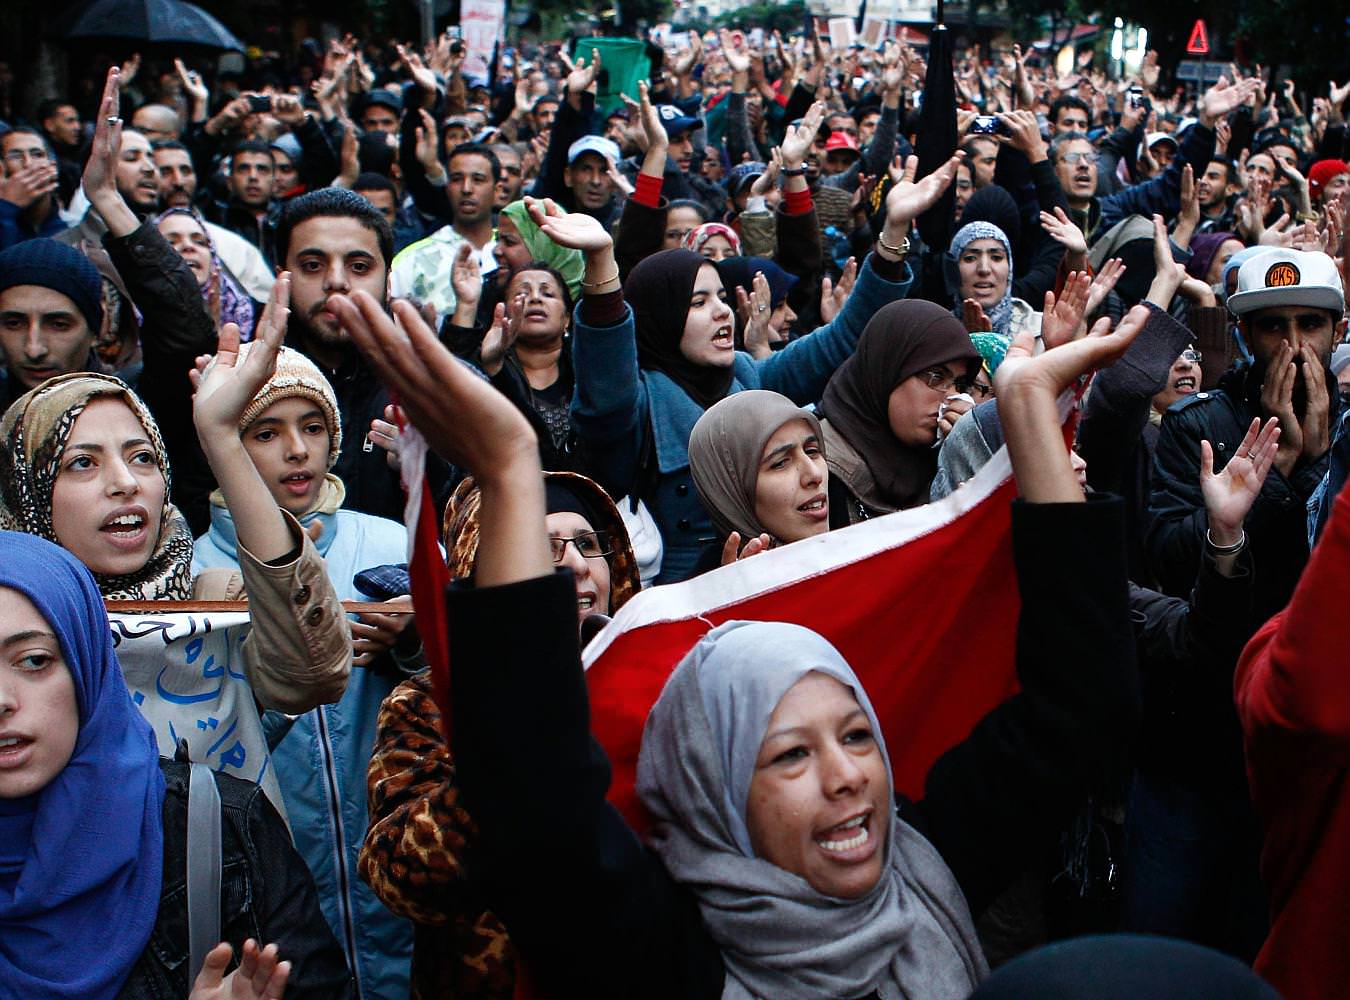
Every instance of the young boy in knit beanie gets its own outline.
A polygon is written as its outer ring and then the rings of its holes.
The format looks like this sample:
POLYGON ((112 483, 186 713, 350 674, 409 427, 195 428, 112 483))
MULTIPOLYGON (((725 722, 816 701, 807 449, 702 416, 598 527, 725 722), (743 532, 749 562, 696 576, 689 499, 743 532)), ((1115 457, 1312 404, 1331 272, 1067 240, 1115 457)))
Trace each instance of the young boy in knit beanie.
MULTIPOLYGON (((366 774, 375 741, 377 714, 383 700, 399 682, 421 667, 420 644, 410 615, 363 614, 351 621, 355 668, 342 700, 299 716, 274 751, 272 758, 291 822, 295 843, 314 875, 324 913, 352 963, 360 966, 364 983, 381 982, 377 995, 407 995, 412 945, 412 926, 386 909, 357 875, 357 857, 367 829, 366 774)), ((345 492, 342 481, 330 472, 340 451, 341 428, 336 395, 322 372, 301 353, 282 347, 274 374, 240 415, 239 432, 246 450, 277 504, 295 516, 312 533, 339 599, 364 600, 353 579, 365 569, 406 561, 407 536, 403 524, 341 507, 345 492)), ((194 543, 193 570, 237 566, 234 525, 221 495, 211 496, 211 529, 194 543)), ((240 364, 252 345, 242 346, 240 364)))

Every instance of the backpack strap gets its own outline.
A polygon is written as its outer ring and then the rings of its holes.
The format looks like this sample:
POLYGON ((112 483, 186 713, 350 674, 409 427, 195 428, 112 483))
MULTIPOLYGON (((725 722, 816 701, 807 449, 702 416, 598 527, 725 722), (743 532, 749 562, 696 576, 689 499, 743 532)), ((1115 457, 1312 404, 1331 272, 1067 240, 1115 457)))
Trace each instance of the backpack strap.
POLYGON ((220 941, 222 849, 221 806, 219 794, 213 773, 207 765, 193 762, 190 767, 186 861, 189 953, 188 980, 189 990, 202 968, 206 956, 220 941))

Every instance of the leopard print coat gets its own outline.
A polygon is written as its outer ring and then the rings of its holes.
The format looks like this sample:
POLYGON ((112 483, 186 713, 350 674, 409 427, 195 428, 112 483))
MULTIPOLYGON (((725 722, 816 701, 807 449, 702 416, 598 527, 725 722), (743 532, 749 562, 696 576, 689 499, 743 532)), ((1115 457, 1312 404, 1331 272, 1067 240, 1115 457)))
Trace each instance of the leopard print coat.
MULTIPOLYGON (((503 924, 488 908, 473 874, 476 825, 460 803, 454 764, 444 737, 440 714, 433 697, 429 670, 398 685, 381 706, 374 751, 368 771, 369 829, 359 857, 359 873, 388 908, 415 923, 411 998, 415 1000, 510 1000, 517 982, 516 954, 503 924)), ((545 473, 565 477, 588 492, 606 522, 594 527, 609 532, 615 552, 610 556, 612 612, 641 589, 637 566, 621 517, 606 493, 589 479, 573 473, 545 473)), ((477 549, 479 493, 469 478, 453 494, 444 514, 445 546, 452 579, 470 575, 477 549)))

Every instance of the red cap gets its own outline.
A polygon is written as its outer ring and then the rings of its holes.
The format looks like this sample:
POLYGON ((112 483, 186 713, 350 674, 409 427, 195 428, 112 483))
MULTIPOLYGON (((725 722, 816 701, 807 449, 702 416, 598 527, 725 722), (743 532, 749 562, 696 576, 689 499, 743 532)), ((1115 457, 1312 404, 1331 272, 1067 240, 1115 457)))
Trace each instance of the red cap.
POLYGON ((859 141, 848 132, 836 131, 830 134, 825 147, 826 153, 840 149, 846 149, 856 153, 860 153, 859 141))
POLYGON ((1309 170, 1310 197, 1315 201, 1320 197, 1325 184, 1337 176, 1344 173, 1350 173, 1350 164, 1339 160, 1328 159, 1315 162, 1309 170))

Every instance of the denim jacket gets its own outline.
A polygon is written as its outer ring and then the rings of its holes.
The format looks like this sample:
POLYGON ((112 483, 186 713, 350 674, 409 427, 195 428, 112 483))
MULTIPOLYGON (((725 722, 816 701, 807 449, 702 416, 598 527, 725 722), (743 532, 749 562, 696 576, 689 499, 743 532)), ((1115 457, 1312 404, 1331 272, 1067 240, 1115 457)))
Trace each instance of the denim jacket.
MULTIPOLYGON (((246 939, 278 944, 281 958, 293 964, 286 990, 287 1000, 341 1000, 352 995, 351 980, 341 951, 319 908, 314 884, 303 861, 293 848, 285 825, 258 785, 216 772, 215 776, 221 801, 222 874, 221 883, 221 936, 234 947, 237 958, 246 939)), ((182 1000, 189 995, 186 870, 189 764, 160 758, 166 784, 164 807, 164 868, 160 908, 150 940, 118 996, 118 1000, 182 1000)))
MULTIPOLYGON (((639 370, 635 326, 631 309, 617 326, 602 329, 586 325, 580 304, 574 316, 573 356, 576 385, 572 406, 573 422, 589 471, 612 497, 636 495, 646 502, 660 530, 664 544, 663 565, 657 584, 677 582, 693 574, 704 543, 714 535, 710 517, 699 500, 692 478, 687 450, 690 432, 704 410, 671 379, 660 372, 639 370)), ((864 326, 879 308, 908 294, 914 278, 907 266, 904 280, 895 283, 878 276, 869 256, 845 305, 834 320, 759 361, 744 352, 736 352, 730 393, 757 388, 776 390, 802 406, 818 401, 832 373, 853 353, 864 326)))

